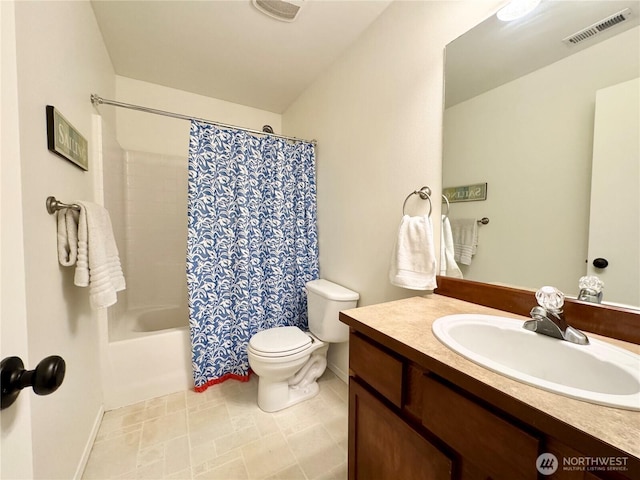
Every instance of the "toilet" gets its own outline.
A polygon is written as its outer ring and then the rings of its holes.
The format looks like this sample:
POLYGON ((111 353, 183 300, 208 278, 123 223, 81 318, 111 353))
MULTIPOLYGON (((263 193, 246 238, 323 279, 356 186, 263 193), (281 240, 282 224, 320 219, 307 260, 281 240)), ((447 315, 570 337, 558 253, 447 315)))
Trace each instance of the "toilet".
POLYGON ((347 342, 349 331, 348 326, 339 321, 339 311, 356 307, 359 294, 341 286, 323 279, 306 282, 308 320, 310 332, 306 332, 295 326, 276 327, 261 331, 252 336, 247 349, 249 365, 258 376, 258 405, 264 412, 275 412, 311 398, 320 392, 317 379, 325 372, 327 364, 326 356, 330 343, 347 342))

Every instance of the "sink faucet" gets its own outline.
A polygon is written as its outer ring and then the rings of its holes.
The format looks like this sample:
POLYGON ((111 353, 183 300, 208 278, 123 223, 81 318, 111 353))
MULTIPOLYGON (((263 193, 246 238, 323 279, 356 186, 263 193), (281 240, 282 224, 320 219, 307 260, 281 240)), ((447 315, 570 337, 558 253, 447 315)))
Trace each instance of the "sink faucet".
POLYGON ((563 293, 553 287, 545 286, 536 292, 536 298, 539 305, 532 308, 530 313, 532 320, 524 321, 523 328, 528 330, 577 344, 584 345, 589 344, 589 340, 585 334, 567 324, 562 309, 564 302, 564 297, 563 293))
POLYGON ((603 289, 604 283, 596 276, 582 276, 579 281, 579 293, 577 299, 581 301, 596 303, 601 303, 603 296, 603 289))

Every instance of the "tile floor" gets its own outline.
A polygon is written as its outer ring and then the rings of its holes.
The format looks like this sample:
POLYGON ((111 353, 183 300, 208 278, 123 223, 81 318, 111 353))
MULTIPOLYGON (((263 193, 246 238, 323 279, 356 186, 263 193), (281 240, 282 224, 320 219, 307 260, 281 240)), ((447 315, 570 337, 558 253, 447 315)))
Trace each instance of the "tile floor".
POLYGON ((347 433, 348 387, 328 369, 319 380, 320 392, 316 397, 284 410, 270 414, 262 412, 256 405, 257 379, 255 375, 246 383, 230 380, 200 393, 190 391, 176 393, 105 413, 83 476, 83 480, 130 479, 218 479, 225 480, 248 479, 308 479, 347 479, 347 433))

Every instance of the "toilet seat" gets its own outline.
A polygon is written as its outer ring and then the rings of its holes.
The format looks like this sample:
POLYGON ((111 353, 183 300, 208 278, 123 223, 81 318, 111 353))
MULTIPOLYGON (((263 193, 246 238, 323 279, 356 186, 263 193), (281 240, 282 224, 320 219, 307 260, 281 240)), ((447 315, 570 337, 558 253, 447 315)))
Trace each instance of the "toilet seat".
POLYGON ((309 349, 314 339, 297 327, 293 326, 286 326, 284 327, 275 327, 261 331, 252 336, 249 342, 249 349, 256 355, 263 357, 274 358, 291 356, 309 349))

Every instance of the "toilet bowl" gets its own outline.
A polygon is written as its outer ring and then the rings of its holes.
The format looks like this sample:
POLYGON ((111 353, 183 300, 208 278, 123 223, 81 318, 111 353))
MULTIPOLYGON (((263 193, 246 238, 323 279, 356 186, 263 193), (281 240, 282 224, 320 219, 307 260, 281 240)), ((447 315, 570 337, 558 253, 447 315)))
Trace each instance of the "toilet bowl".
POLYGON ((316 380, 324 371, 326 367, 326 354, 329 346, 316 338, 311 334, 292 326, 273 328, 259 332, 251 338, 247 352, 252 370, 258 375, 258 404, 263 411, 272 412, 286 408, 316 395, 319 391, 316 380), (278 352, 274 345, 280 345, 282 350, 278 352), (287 345, 286 340, 293 342, 287 345))
POLYGON ((258 376, 258 405, 263 411, 270 412, 278 411, 313 397, 319 393, 318 379, 325 371, 327 364, 326 357, 330 342, 343 342, 348 340, 348 327, 340 322, 338 316, 340 310, 355 307, 359 294, 326 280, 315 280, 306 284, 310 332, 306 332, 295 326, 276 327, 258 332, 251 337, 247 350, 249 363, 252 369, 258 376))

